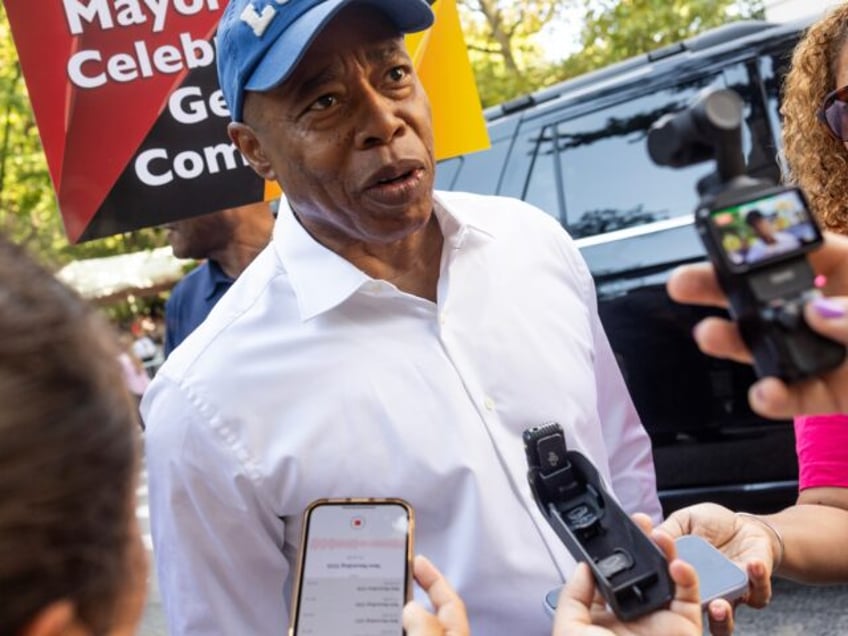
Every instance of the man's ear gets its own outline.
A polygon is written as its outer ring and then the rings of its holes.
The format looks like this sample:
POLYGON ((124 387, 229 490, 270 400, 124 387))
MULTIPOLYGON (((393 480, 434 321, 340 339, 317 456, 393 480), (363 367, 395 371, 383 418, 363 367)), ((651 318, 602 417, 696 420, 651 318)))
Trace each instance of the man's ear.
POLYGON ((54 602, 43 608, 23 630, 19 636, 83 636, 90 633, 80 625, 77 620, 74 605, 67 599, 54 602))
POLYGON ((266 180, 271 181, 276 181, 277 177, 262 147, 260 142, 252 128, 246 124, 239 122, 231 122, 228 126, 228 133, 230 138, 233 143, 243 155, 257 174, 266 180))

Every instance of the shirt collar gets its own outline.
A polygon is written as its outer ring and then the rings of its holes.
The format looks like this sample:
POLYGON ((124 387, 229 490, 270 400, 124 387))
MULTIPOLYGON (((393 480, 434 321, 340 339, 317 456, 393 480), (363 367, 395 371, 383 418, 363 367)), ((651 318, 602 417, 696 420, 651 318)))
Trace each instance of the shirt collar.
MULTIPOLYGON (((287 200, 282 199, 274 231, 274 246, 289 278, 297 301, 302 321, 307 321, 337 306, 374 280, 345 259, 317 242, 297 220, 287 200)), ((434 209, 445 239, 445 247, 454 250, 474 244, 477 239, 487 240, 494 236, 492 229, 484 227, 478 222, 463 220, 463 213, 450 208, 436 195, 434 209)))

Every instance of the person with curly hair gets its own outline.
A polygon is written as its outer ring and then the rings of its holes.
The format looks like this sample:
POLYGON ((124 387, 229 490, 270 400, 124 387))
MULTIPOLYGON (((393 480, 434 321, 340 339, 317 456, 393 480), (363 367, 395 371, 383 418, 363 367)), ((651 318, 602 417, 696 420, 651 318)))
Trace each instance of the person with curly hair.
POLYGON ((826 99, 831 106, 832 117, 844 116, 847 111, 848 90, 839 94, 839 89, 848 86, 848 3, 843 3, 834 9, 809 29, 794 51, 791 67, 784 84, 782 105, 784 153, 788 168, 787 180, 803 189, 816 216, 826 228, 843 234, 848 233, 848 147, 843 139, 848 139, 848 125, 843 126, 841 118, 832 120, 837 129, 823 124, 821 112, 826 99))
MULTIPOLYGON (((789 169, 789 181, 800 186, 807 194, 813 211, 826 228, 839 233, 848 234, 848 2, 837 6, 809 29, 795 50, 785 85, 783 106, 785 154, 789 169)), ((848 414, 835 414, 795 417, 796 442, 799 464, 799 504, 824 504, 848 510, 848 414)))
MULTIPOLYGON (((754 384, 749 394, 752 408, 765 417, 782 418, 794 415, 799 469, 798 503, 772 515, 760 516, 734 512, 714 504, 699 504, 673 513, 660 527, 673 536, 700 534, 746 568, 751 582, 746 602, 755 607, 765 606, 771 597, 771 574, 808 583, 848 582, 848 556, 842 548, 848 533, 848 403, 842 400, 848 373, 848 364, 830 374, 788 387, 771 377, 754 384)), ((785 84, 782 110, 785 156, 789 170, 786 180, 806 191, 812 210, 825 228, 848 236, 848 1, 834 8, 807 31, 795 50, 785 84)), ((669 294, 678 302, 727 306, 709 266, 705 264, 678 269, 668 283, 669 294)), ((714 317, 697 326, 694 335, 704 353, 748 363, 751 357, 733 325, 714 317)), ((819 273, 827 276, 827 290, 844 295, 848 276, 848 238, 828 234, 825 247, 810 258, 819 273)), ((805 312, 812 328, 845 342, 848 308, 845 298, 823 298, 812 302, 805 312)))

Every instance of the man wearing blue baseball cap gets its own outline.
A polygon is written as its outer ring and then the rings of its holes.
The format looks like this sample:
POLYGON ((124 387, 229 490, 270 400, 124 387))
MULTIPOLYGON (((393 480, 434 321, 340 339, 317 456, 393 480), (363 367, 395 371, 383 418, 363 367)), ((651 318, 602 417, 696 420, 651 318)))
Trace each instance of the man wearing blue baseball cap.
POLYGON ((487 636, 549 634, 551 623, 543 608, 544 596, 573 570, 573 560, 536 508, 527 485, 521 431, 552 420, 563 424, 570 446, 590 457, 625 509, 660 516, 649 441, 633 407, 598 318, 592 280, 574 244, 553 218, 518 200, 434 191, 435 158, 429 105, 401 36, 430 26, 434 18, 425 0, 231 0, 218 29, 219 80, 231 112, 230 137, 260 176, 280 183, 286 195, 270 245, 254 260, 204 322, 163 365, 143 400, 153 535, 162 594, 172 634, 271 635, 286 629, 302 512, 311 501, 325 497, 403 497, 416 511, 416 550, 429 556, 464 597, 474 633, 487 636))

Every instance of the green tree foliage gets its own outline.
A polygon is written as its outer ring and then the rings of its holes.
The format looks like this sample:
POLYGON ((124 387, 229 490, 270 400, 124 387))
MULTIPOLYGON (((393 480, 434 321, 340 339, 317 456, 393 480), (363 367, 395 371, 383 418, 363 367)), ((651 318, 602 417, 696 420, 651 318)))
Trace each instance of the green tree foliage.
POLYGON ((490 105, 533 90, 551 81, 549 77, 550 65, 534 38, 547 24, 560 18, 564 9, 575 2, 574 0, 473 0, 457 0, 471 60, 483 104, 490 105))
POLYGON ((526 0, 522 2, 511 0, 459 0, 460 10, 467 36, 469 51, 483 104, 489 106, 554 83, 678 41, 729 21, 764 17, 763 0, 526 0), (556 29, 556 24, 567 19, 580 21, 584 26, 579 35, 579 52, 561 61, 549 61, 538 42, 538 36, 545 29, 556 29))
POLYGON ((70 245, 66 238, 28 95, 12 38, 5 8, 0 3, 0 230, 17 242, 24 245, 48 266, 56 267, 75 259, 122 253, 165 244, 160 231, 150 230, 119 235, 74 246, 70 245))
POLYGON ((680 41, 731 21, 764 17, 763 0, 586 0, 586 14, 581 36, 582 50, 564 61, 560 68, 559 76, 564 79, 680 41))

